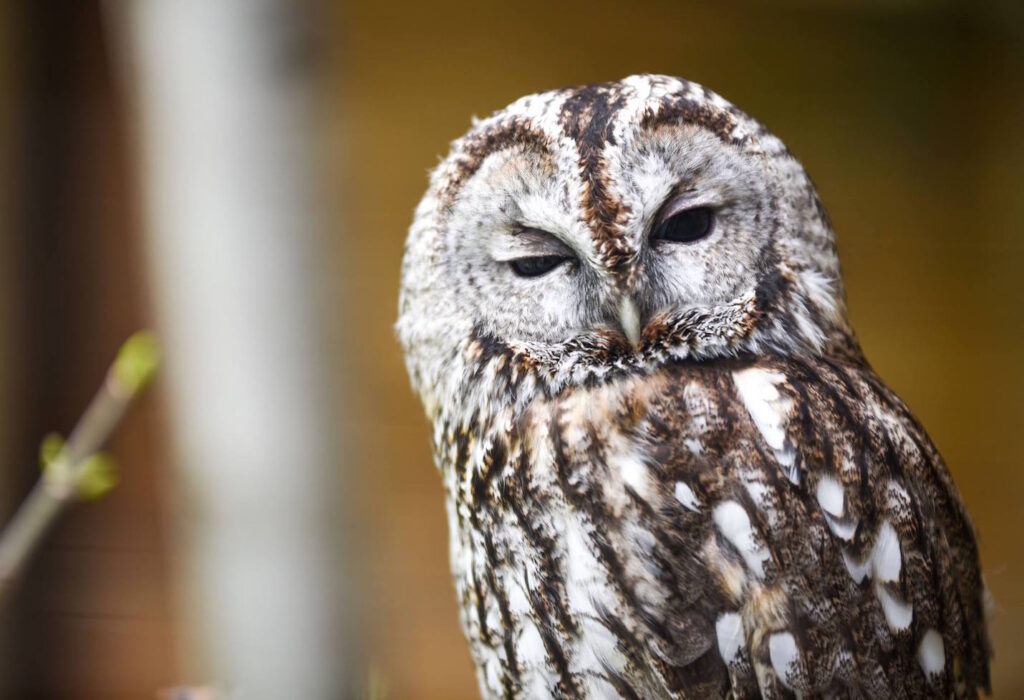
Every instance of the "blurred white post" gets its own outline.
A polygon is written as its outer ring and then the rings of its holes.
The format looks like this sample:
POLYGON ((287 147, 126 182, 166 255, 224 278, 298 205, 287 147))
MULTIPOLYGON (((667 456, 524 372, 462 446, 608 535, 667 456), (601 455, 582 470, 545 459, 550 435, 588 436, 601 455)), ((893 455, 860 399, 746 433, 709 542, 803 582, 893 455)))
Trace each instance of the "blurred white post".
POLYGON ((360 673, 341 625, 346 590, 339 561, 341 464, 335 459, 338 442, 330 411, 332 372, 319 293, 325 288, 320 274, 324 261, 313 132, 311 84, 301 59, 308 58, 307 3, 278 0, 116 0, 107 6, 121 37, 138 115, 151 270, 163 341, 177 455, 183 471, 183 501, 174 515, 181 527, 186 633, 183 645, 190 682, 208 684, 241 698, 338 698, 352 693, 360 673))

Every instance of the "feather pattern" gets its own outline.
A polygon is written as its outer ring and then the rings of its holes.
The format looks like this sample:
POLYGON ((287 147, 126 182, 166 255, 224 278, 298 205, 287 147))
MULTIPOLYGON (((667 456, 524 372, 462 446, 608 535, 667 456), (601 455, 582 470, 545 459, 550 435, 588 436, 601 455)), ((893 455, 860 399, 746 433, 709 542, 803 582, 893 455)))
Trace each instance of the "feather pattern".
POLYGON ((901 402, 861 363, 776 357, 667 365, 654 373, 536 400, 494 425, 448 421, 436 447, 454 504, 453 562, 463 615, 488 695, 501 696, 536 691, 567 697, 581 694, 670 697, 823 695, 936 697, 988 687, 982 582, 975 566, 977 546, 964 509, 931 442, 901 402), (756 373, 772 390, 752 399, 748 385, 756 373), (768 418, 758 401, 767 393, 778 413, 768 418), (837 532, 832 522, 848 522, 853 536, 837 532), (684 503, 675 497, 680 485, 692 496, 684 503))
POLYGON ((486 697, 744 698, 749 697, 974 697, 989 687, 984 588, 974 533, 946 467, 924 430, 866 362, 848 321, 832 225, 807 174, 778 138, 727 101, 697 84, 664 76, 632 76, 621 81, 530 95, 474 125, 435 170, 410 232, 403 265, 398 331, 411 377, 433 426, 433 446, 446 494, 453 579, 481 690, 486 697), (679 219, 678 240, 658 238, 663 218, 697 214, 706 225, 695 232, 679 219))

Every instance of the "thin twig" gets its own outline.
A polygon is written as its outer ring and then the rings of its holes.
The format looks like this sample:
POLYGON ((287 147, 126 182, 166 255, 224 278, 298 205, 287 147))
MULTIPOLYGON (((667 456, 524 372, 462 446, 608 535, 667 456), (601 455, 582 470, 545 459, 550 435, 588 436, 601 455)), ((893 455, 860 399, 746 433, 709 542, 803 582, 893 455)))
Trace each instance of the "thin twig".
POLYGON ((47 439, 42 450, 43 473, 0 536, 0 605, 6 600, 27 563, 54 521, 69 504, 82 498, 98 497, 113 486, 112 462, 96 454, 109 438, 131 405, 155 373, 159 362, 159 349, 151 333, 139 332, 125 342, 108 372, 103 384, 86 409, 64 444, 47 439))

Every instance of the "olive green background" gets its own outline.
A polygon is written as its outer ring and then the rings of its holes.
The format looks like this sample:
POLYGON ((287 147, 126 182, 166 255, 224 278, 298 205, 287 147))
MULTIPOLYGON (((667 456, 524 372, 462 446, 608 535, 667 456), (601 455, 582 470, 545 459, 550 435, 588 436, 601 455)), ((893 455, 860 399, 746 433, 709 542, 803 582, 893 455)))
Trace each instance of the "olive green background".
POLYGON ((346 248, 358 263, 348 267, 353 329, 363 338, 352 360, 366 385, 366 404, 353 408, 365 423, 368 497, 378 524, 368 570, 378 592, 372 657, 398 697, 462 697, 474 691, 446 567, 446 538, 440 483, 428 453, 428 430, 405 378, 398 349, 390 342, 404 232, 426 183, 426 172, 468 126, 470 115, 484 116, 523 94, 565 85, 616 79, 639 71, 678 75, 707 85, 759 119, 783 139, 811 173, 837 230, 850 311, 869 360, 925 424, 947 461, 978 527, 986 576, 996 599, 994 684, 999 698, 1024 693, 1024 526, 1024 463, 1020 441, 1024 431, 1024 71, 1022 13, 977 3, 851 2, 604 2, 483 4, 451 2, 350 7, 338 13, 340 45, 329 119, 342 115, 335 158, 348 162, 349 175, 339 192, 349 203, 346 248))

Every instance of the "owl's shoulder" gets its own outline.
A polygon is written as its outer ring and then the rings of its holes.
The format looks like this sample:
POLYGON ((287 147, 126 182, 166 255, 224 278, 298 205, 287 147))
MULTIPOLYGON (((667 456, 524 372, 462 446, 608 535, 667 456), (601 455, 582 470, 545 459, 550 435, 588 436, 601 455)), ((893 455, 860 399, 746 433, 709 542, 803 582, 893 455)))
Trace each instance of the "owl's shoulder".
POLYGON ((898 397, 858 357, 824 358, 765 357, 670 366, 648 376, 566 397, 560 409, 561 435, 586 442, 587 453, 605 461, 609 480, 603 492, 621 489, 663 515, 649 520, 657 542, 679 543, 677 585, 700 588, 699 615, 714 632, 714 640, 735 689, 766 692, 771 685, 810 693, 847 685, 880 697, 900 689, 923 695, 956 693, 971 696, 988 685, 988 645, 984 607, 986 596, 973 529, 946 467, 924 429, 898 397), (701 573, 693 577, 695 556, 701 573))

